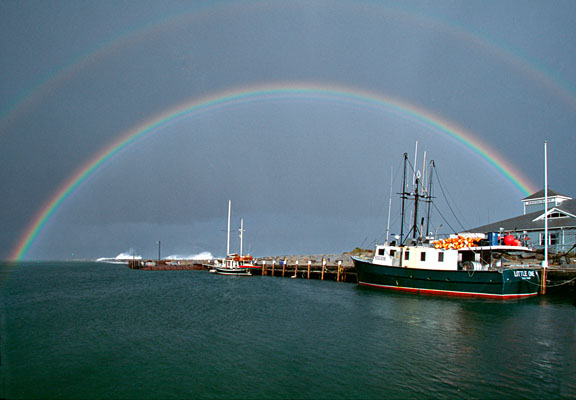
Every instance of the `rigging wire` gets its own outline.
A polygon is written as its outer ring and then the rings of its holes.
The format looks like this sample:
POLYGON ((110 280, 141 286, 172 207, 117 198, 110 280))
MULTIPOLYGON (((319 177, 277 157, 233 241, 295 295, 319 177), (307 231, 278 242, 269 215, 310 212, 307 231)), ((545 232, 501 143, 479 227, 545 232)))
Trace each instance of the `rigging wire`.
MULTIPOLYGON (((446 191, 447 196, 449 200, 450 204, 453 204, 461 219, 464 220, 466 219, 466 216, 459 207, 458 204, 459 203, 453 200, 455 199, 451 196, 450 192, 446 191)), ((437 174, 437 176, 440 181, 440 178, 437 174)))
MULTIPOLYGON (((445 200, 448 207, 456 221, 460 226, 462 230, 466 230, 466 229, 461 222, 455 213, 448 199, 443 186, 440 178, 436 169, 434 169, 435 175, 436 176, 443 196, 445 200)), ((438 210, 436 206, 435 208, 438 210)))
POLYGON ((433 208, 437 211, 441 218, 448 226, 453 232, 456 232, 456 228, 455 230, 451 225, 438 208, 435 203, 432 202, 432 204, 433 208))

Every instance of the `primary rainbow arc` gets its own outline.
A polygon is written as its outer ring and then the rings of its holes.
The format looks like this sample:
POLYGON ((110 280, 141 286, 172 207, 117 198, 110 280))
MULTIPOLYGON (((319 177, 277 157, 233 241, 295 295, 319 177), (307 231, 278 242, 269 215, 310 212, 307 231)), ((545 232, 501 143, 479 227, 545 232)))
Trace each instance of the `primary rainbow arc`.
POLYGON ((441 117, 422 107, 388 96, 348 87, 313 83, 290 82, 261 85, 234 89, 185 102, 137 125, 128 131, 102 151, 98 153, 67 179, 38 212, 10 255, 11 261, 19 261, 23 259, 46 223, 68 196, 101 166, 115 155, 145 135, 160 131, 162 127, 181 118, 226 107, 242 104, 284 100, 296 100, 300 99, 326 101, 337 101, 367 107, 376 107, 430 127, 432 131, 453 138, 489 163, 519 190, 526 196, 536 191, 533 185, 499 155, 479 140, 474 135, 445 118, 441 117))

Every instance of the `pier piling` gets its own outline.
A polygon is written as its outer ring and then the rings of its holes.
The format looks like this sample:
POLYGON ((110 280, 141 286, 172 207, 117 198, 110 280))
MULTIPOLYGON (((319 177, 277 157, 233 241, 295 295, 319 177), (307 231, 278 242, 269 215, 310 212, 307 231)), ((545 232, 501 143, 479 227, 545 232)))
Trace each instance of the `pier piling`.
POLYGON ((547 294, 546 293, 546 286, 547 272, 547 268, 544 266, 541 270, 540 294, 543 295, 547 294))

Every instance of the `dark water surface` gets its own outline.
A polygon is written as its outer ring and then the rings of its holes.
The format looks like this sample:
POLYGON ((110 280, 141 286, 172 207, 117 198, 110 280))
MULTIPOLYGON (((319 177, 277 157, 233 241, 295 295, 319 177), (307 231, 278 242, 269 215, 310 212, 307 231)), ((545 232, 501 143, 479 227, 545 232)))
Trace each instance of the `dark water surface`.
POLYGON ((353 284, 268 277, 233 277, 213 275, 205 271, 136 271, 123 265, 87 263, 27 263, 2 265, 1 372, 2 398, 104 399, 267 398, 349 398, 353 399, 424 398, 500 399, 505 398, 576 398, 576 308, 569 297, 541 297, 509 302, 429 297, 360 288, 353 284))

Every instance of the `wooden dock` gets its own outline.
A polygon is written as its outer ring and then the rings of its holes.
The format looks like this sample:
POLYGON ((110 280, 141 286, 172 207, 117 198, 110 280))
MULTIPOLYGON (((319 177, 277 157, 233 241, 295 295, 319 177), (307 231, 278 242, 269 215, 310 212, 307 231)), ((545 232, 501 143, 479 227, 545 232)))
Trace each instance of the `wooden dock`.
POLYGON ((547 268, 546 275, 546 290, 544 294, 569 293, 574 295, 575 306, 576 304, 576 264, 562 264, 560 265, 551 265, 547 268))
POLYGON ((318 261, 309 259, 299 260, 292 260, 289 262, 287 258, 281 259, 263 260, 260 272, 262 276, 272 276, 305 279, 309 279, 330 280, 340 282, 350 282, 357 283, 357 278, 355 269, 351 262, 347 262, 341 259, 322 258, 318 261))
POLYGON ((169 260, 139 260, 128 260, 128 265, 130 269, 135 269, 149 271, 159 271, 182 270, 198 270, 207 269, 202 265, 202 261, 188 260, 182 260, 177 262, 169 260))
MULTIPOLYGON (((330 280, 340 282, 357 282, 356 272, 352 262, 341 257, 337 259, 333 257, 325 257, 317 258, 303 257, 299 258, 292 256, 288 257, 268 258, 257 259, 256 264, 261 268, 255 268, 252 272, 253 275, 307 279, 330 280)), ((215 260, 181 260, 177 262, 168 260, 128 260, 128 268, 150 271, 187 270, 208 270, 214 267, 215 260)))

